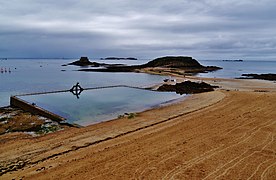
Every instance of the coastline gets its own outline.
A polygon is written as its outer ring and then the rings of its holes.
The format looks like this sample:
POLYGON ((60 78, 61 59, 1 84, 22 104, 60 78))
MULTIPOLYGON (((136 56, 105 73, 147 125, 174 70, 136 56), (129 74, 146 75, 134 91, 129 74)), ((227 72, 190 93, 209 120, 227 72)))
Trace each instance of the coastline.
MULTIPOLYGON (((17 177, 43 178, 58 177, 66 179, 80 179, 87 177, 107 178, 112 176, 117 177, 153 177, 151 171, 157 173, 154 169, 149 171, 147 163, 160 170, 157 177, 167 177, 182 166, 186 167, 185 160, 190 159, 197 168, 192 168, 193 175, 188 173, 187 177, 194 177, 199 175, 212 177, 220 172, 213 169, 221 166, 212 165, 217 161, 207 163, 202 166, 195 160, 204 157, 209 160, 208 152, 214 151, 221 146, 235 142, 239 137, 234 133, 230 133, 223 139, 219 136, 206 136, 214 131, 231 132, 234 127, 243 127, 246 123, 245 115, 249 114, 257 120, 251 127, 247 127, 241 134, 255 135, 255 130, 258 127, 264 137, 264 142, 259 142, 267 147, 257 146, 253 150, 251 144, 256 142, 252 138, 248 148, 243 148, 238 144, 234 145, 241 148, 240 154, 250 151, 264 153, 276 150, 271 143, 275 134, 275 126, 273 122, 274 113, 271 109, 275 109, 276 83, 256 80, 217 79, 209 78, 187 77, 179 77, 176 81, 190 80, 199 81, 203 80, 208 83, 221 86, 219 90, 213 92, 191 95, 184 100, 170 105, 156 108, 139 113, 134 119, 122 118, 93 125, 83 128, 70 128, 40 137, 34 137, 21 133, 13 133, 2 135, 0 148, 1 156, 1 171, 7 171, 1 176, 5 179, 17 177), (183 156, 175 158, 171 152, 181 151, 174 142, 173 138, 183 141, 187 141, 197 146, 206 145, 195 152, 184 144, 183 156), (169 130, 179 132, 179 128, 189 126, 189 122, 191 126, 179 135, 171 134, 168 141, 161 139, 169 130), (166 167, 160 166, 159 160, 165 162, 163 156, 175 162, 166 167), (130 166, 122 171, 121 167, 121 160, 127 164, 135 164, 135 168, 130 166), (223 120, 225 124, 225 129, 214 128, 215 124, 221 125, 218 120, 223 120), (192 130, 202 126, 202 123, 213 128, 193 131, 192 130), (122 158, 115 158, 111 162, 103 157, 113 157, 118 156, 122 158), (147 145, 151 138, 157 139, 151 146, 147 145), (231 118, 234 109, 237 117, 234 122, 231 118), (267 126, 263 133, 263 126, 256 125, 267 122, 267 126), (139 145, 139 149, 134 152, 130 147, 139 145), (207 171, 206 173, 194 172, 195 169, 207 171), (170 153, 160 152, 165 149, 171 149, 170 153), (103 172, 105 166, 110 166, 110 170, 103 172), (101 162, 107 164, 95 163, 91 166, 90 158, 92 162, 101 162), (191 134, 192 139, 187 140, 187 134, 191 134), (117 148, 121 149, 125 154, 118 153, 117 148), (250 102, 259 101, 247 107, 250 102), (209 117, 210 122, 203 121, 209 117), (262 120, 263 113, 267 117, 262 120), (93 171, 85 171, 93 167, 93 171), (78 173, 77 169, 83 170, 78 173), (139 158, 139 154, 144 155, 139 158), (197 135, 200 139, 196 140, 197 135), (94 156, 90 157, 92 152, 94 156), (142 159, 146 157, 151 159, 142 159)), ((248 175, 264 175, 268 177, 275 172, 275 164, 271 163, 275 158, 275 153, 266 155, 267 161, 254 164, 255 170, 258 166, 259 171, 247 170, 251 173, 240 173, 241 177, 248 175)), ((230 158, 225 163, 225 169, 233 163, 240 159, 230 158)), ((178 173, 187 173, 187 172, 183 170, 178 173)), ((247 160, 248 165, 253 160, 247 160)), ((227 151, 223 155, 228 156, 227 151)), ((258 138, 256 141, 263 141, 258 138)), ((232 173, 227 173, 235 177, 232 173)))

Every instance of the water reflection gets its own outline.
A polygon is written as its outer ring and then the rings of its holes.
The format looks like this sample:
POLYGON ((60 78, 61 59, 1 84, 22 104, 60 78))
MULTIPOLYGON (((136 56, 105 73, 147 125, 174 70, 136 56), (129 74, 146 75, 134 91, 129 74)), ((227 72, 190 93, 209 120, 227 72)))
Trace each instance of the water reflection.
POLYGON ((26 96, 20 96, 20 98, 28 102, 34 102, 38 106, 44 109, 66 118, 69 123, 79 124, 83 126, 115 118, 122 114, 126 113, 137 112, 165 103, 170 102, 183 96, 170 92, 156 92, 147 90, 143 90, 134 88, 120 87, 114 87, 112 88, 106 88, 94 89, 86 90, 81 92, 82 98, 76 99, 71 93, 67 92, 56 93, 36 95, 26 96))

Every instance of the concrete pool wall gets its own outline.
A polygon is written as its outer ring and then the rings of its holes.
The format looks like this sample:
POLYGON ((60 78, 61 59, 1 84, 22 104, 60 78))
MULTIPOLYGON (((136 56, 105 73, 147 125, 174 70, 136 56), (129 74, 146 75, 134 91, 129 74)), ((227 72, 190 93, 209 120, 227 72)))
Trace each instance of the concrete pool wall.
POLYGON ((66 119, 62 117, 44 109, 35 105, 36 104, 31 104, 15 96, 11 96, 10 99, 10 105, 13 107, 17 107, 34 114, 37 114, 46 117, 55 121, 60 122, 66 120, 66 119))
POLYGON ((146 87, 157 87, 158 84, 147 86, 139 87, 123 85, 94 87, 90 88, 75 88, 79 85, 77 84, 69 90, 65 90, 20 94, 14 95, 10 97, 10 105, 16 107, 20 108, 26 111, 43 116, 63 124, 83 126, 86 126, 114 119, 126 113, 140 112, 149 109, 173 102, 184 96, 177 94, 174 92, 160 92, 146 87))
MULTIPOLYGON (((23 94, 12 96, 10 98, 10 106, 20 108, 31 113, 43 116, 58 122, 61 122, 66 120, 67 119, 54 113, 44 109, 40 107, 33 103, 28 102, 20 98, 21 95, 21 97, 25 96, 36 95, 49 94, 65 92, 69 92, 71 90, 62 90, 60 91, 42 92, 35 93, 23 94)), ((125 85, 116 85, 114 86, 105 86, 101 87, 85 88, 83 90, 103 89, 108 88, 121 87, 125 87, 137 89, 141 89, 145 90, 145 88, 129 86, 125 85)))

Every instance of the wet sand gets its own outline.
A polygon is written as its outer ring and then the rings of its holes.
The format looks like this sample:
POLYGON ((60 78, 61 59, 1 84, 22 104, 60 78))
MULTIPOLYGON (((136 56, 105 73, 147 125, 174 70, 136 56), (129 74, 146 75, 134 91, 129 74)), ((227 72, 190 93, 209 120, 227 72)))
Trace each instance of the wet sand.
MULTIPOLYGON (((94 125, 83 128, 69 128, 65 130, 39 137, 34 137, 21 133, 11 133, 0 136, 0 163, 2 175, 1 179, 23 178, 30 179, 251 179, 276 179, 276 145, 275 141, 276 133, 276 83, 256 80, 240 80, 212 79, 206 78, 205 81, 222 87, 217 91, 189 96, 186 100, 171 105, 150 110, 140 113, 133 119, 124 118, 94 125)), ((203 80, 202 78, 188 77, 194 81, 203 80)), ((177 81, 183 81, 182 77, 177 81)))

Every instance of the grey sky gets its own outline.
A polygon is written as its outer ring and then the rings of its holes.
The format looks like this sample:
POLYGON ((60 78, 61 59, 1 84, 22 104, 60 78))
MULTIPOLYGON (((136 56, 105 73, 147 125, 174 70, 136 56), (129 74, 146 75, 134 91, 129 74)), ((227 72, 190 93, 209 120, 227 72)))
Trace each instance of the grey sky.
POLYGON ((53 0, 0 0, 0 57, 71 57, 88 56, 92 58, 111 56, 129 56, 141 58, 152 58, 167 55, 188 55, 200 59, 253 59, 276 60, 276 0, 156 0, 152 1, 146 0, 68 0, 61 1, 53 0))

